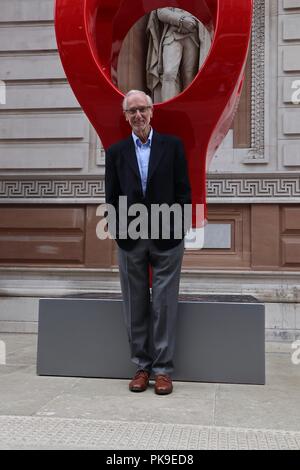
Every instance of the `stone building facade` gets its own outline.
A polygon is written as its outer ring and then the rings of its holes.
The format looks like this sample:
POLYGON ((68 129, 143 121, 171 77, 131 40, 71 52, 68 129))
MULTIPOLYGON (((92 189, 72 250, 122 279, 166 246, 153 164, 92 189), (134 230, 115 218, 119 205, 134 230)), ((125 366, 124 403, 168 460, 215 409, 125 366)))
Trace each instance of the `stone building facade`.
MULTIPOLYGON (((96 236, 97 208, 104 200, 104 153, 99 139, 83 113, 67 82, 57 51, 53 20, 54 0, 1 0, 0 31, 0 331, 36 331, 38 298, 85 292, 120 292, 115 245, 111 240, 99 241, 96 236)), ((208 174, 208 196, 209 218, 204 249, 185 253, 181 286, 181 293, 218 293, 253 294, 267 305, 267 339, 290 342, 300 336, 300 11, 300 0, 254 0, 253 36, 243 97, 233 126, 214 158, 208 174)), ((137 58, 136 41, 131 42, 132 57, 137 58)))

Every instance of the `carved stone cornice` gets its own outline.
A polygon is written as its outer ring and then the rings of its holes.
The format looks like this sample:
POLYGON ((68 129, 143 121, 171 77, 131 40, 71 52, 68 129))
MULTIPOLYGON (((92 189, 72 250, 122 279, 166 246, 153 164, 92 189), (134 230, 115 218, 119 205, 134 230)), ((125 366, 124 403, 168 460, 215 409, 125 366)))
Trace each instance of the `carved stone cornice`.
POLYGON ((105 192, 104 185, 104 180, 96 176, 58 176, 52 178, 43 176, 34 178, 32 177, 23 178, 22 180, 17 177, 12 177, 6 178, 0 177, 0 203, 27 203, 31 202, 46 203, 82 203, 86 202, 91 203, 96 203, 103 202, 105 192))
MULTIPOLYGON (((0 203, 66 203, 76 204, 84 203, 95 204, 104 202, 105 188, 103 178, 92 176, 67 176, 69 177, 37 178, 28 177, 22 180, 15 177, 6 178, 0 177, 0 203)), ((228 174, 208 175, 207 182, 207 197, 209 203, 230 202, 238 203, 245 202, 249 203, 264 202, 274 203, 283 202, 300 203, 300 178, 299 174, 272 173, 274 174, 228 174)))
POLYGON ((207 197, 208 201, 213 203, 220 199, 222 203, 231 202, 244 202, 255 203, 260 202, 277 203, 281 202, 300 203, 300 178, 299 174, 281 174, 255 174, 251 175, 247 174, 217 175, 209 175, 207 181, 207 197))
POLYGON ((256 163, 265 162, 265 126, 264 122, 265 118, 265 113, 264 111, 265 105, 265 23, 266 6, 264 0, 254 0, 254 6, 252 32, 252 67, 251 90, 251 148, 245 163, 256 163))

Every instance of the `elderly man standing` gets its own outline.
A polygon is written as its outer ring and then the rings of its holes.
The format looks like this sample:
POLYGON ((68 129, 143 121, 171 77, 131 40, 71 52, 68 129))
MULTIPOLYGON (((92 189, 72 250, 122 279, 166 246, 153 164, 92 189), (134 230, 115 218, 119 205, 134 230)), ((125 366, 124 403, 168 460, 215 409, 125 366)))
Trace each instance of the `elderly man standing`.
MULTIPOLYGON (((151 373, 155 378, 155 393, 163 396, 173 391, 172 378, 175 343, 177 308, 180 274, 184 248, 184 227, 179 238, 174 236, 174 223, 170 221, 170 238, 165 240, 160 231, 158 239, 151 239, 151 236, 132 239, 121 236, 121 230, 117 229, 116 238, 118 249, 119 268, 125 318, 131 352, 131 358, 137 367, 137 372, 128 387, 133 392, 141 392, 147 389, 151 373), (152 308, 150 308, 149 265, 152 269, 152 308)), ((125 117, 132 129, 132 133, 126 140, 118 142, 109 148, 106 153, 106 203, 113 205, 119 217, 126 216, 118 204, 120 196, 127 197, 128 207, 137 203, 144 204, 149 211, 154 204, 166 204, 170 206, 177 203, 182 207, 191 203, 190 187, 183 145, 176 136, 162 135, 152 129, 150 122, 153 115, 153 106, 151 98, 141 91, 132 90, 124 97, 123 108, 125 117)))

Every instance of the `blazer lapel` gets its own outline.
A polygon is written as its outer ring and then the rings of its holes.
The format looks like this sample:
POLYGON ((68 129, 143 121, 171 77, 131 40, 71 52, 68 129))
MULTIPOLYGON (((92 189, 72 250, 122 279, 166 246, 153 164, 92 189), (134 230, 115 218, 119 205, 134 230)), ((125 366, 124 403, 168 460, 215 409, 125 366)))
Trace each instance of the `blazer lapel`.
POLYGON ((154 131, 153 134, 151 149, 149 165, 148 172, 147 184, 158 166, 159 163, 164 151, 164 141, 160 134, 154 131))
POLYGON ((123 151, 129 164, 134 172, 139 178, 140 180, 140 175, 136 154, 133 139, 131 135, 125 142, 125 146, 123 151))

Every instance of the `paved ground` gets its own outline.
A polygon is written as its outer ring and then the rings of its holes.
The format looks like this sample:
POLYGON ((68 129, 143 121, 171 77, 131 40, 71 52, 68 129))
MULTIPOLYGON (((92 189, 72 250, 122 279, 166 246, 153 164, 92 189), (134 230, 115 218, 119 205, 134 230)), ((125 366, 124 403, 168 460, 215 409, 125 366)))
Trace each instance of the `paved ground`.
MULTIPOLYGON (((173 395, 159 396, 154 394, 153 385, 141 395, 128 392, 128 380, 116 380, 54 377, 39 377, 35 373, 37 335, 23 334, 0 334, 0 346, 6 345, 6 364, 0 365, 0 449, 28 448, 33 449, 45 448, 138 449, 300 449, 300 365, 292 365, 290 353, 266 353, 267 384, 263 386, 176 382, 173 395)), ((0 362, 4 362, 2 353, 0 362)))

